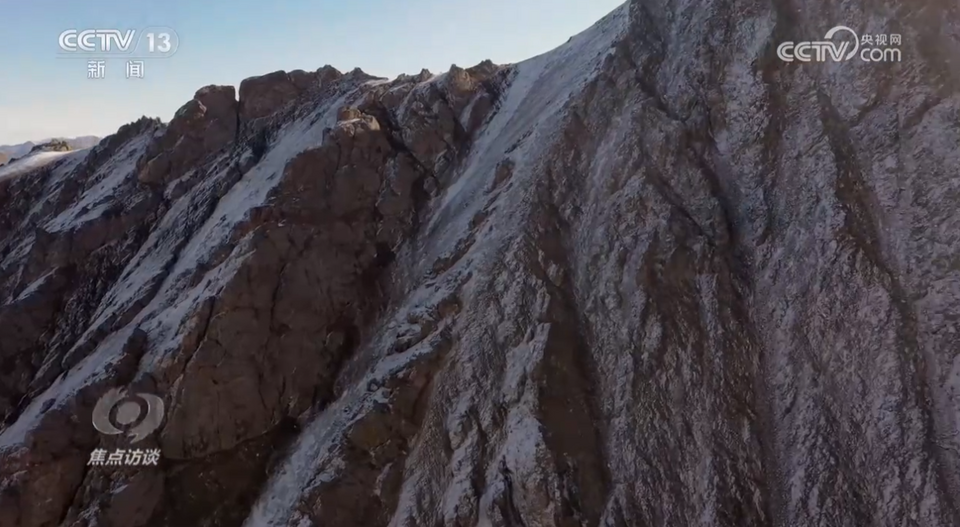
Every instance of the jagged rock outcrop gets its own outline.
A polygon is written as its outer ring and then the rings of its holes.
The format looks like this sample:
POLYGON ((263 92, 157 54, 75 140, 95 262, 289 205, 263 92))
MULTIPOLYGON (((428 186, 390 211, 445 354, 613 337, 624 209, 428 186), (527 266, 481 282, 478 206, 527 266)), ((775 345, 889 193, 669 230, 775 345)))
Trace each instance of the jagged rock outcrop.
POLYGON ((245 122, 268 116, 296 99, 320 83, 321 78, 330 79, 330 72, 320 72, 308 73, 302 70, 296 70, 289 72, 277 71, 261 76, 244 79, 239 86, 240 106, 240 122, 245 122))
POLYGON ((340 79, 343 75, 339 70, 329 65, 324 65, 315 72, 318 86, 325 86, 340 79))
POLYGON ((141 182, 149 184, 165 184, 181 176, 194 167, 207 155, 220 149, 237 138, 238 130, 238 106, 235 89, 231 86, 207 86, 197 91, 193 99, 179 109, 158 140, 152 142, 145 156, 138 163, 141 167, 138 177, 141 182))
POLYGON ((708 4, 632 0, 557 50, 511 66, 491 64, 378 80, 358 70, 276 73, 244 82, 237 102, 231 87, 202 88, 168 125, 144 118, 96 146, 0 182, 0 525, 4 527, 364 526, 951 526, 960 524, 960 363, 959 196, 960 76, 954 57, 960 43, 960 12, 940 1, 938 12, 847 2, 843 11, 875 32, 902 33, 903 63, 785 63, 775 54, 779 42, 813 40, 837 23, 826 10, 727 0, 708 4), (162 426, 139 443, 93 429, 95 402, 114 387, 159 395, 166 403, 162 426), (160 450, 158 466, 89 466, 91 452, 135 447, 160 450))

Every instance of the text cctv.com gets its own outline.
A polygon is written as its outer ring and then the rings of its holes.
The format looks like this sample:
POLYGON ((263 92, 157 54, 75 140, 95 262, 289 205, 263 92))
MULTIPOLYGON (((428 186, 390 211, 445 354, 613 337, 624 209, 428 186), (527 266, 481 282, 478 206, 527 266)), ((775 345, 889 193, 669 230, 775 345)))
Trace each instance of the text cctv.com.
POLYGON ((837 62, 850 60, 855 56, 866 62, 900 62, 902 57, 901 50, 897 47, 875 47, 880 46, 899 46, 901 42, 901 36, 897 34, 887 35, 883 34, 858 36, 856 32, 847 26, 836 26, 827 32, 822 41, 784 42, 777 47, 777 54, 780 59, 789 62, 797 61, 802 62, 823 62, 830 60, 837 62), (842 33, 846 33, 852 36, 852 41, 833 42, 831 38, 842 33))
MULTIPOLYGON (((838 62, 851 59, 853 54, 844 55, 841 50, 838 54, 832 42, 803 42, 795 44, 791 42, 785 42, 778 47, 778 54, 784 60, 788 62, 795 60, 802 62, 825 62, 828 58, 838 62)), ((863 48, 858 51, 860 59, 867 62, 900 62, 902 57, 900 48, 863 48)))

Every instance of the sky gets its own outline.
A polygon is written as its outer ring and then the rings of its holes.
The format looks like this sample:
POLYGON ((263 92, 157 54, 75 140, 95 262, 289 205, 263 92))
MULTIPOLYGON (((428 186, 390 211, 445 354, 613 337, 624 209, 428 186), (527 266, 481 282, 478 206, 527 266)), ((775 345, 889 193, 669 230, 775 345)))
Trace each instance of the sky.
POLYGON ((144 115, 166 121, 203 86, 213 84, 239 85, 242 79, 279 70, 305 69, 310 72, 328 63, 345 72, 358 67, 371 74, 391 78, 402 73, 417 73, 424 68, 439 74, 454 64, 466 68, 489 58, 497 63, 515 63, 552 49, 588 27, 618 6, 623 0, 204 0, 97 0, 75 1, 49 0, 0 0, 0 144, 13 144, 55 137, 104 136, 144 115), (88 79, 86 59, 59 57, 58 36, 65 30, 103 29, 142 30, 158 25, 174 29, 180 44, 174 56, 145 60, 142 78, 126 78, 126 58, 107 59, 103 79, 88 79))

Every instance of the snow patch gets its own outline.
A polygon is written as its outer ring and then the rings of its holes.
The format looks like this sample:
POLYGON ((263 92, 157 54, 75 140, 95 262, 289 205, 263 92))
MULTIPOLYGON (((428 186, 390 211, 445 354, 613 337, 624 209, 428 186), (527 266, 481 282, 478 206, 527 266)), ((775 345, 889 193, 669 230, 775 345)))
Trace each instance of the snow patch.
POLYGON ((507 156, 520 161, 515 169, 519 172, 522 161, 542 159, 542 151, 554 145, 553 131, 557 129, 568 101, 594 79, 604 59, 627 29, 629 20, 628 5, 624 4, 592 27, 573 37, 565 44, 551 51, 515 65, 512 80, 495 114, 478 137, 464 168, 446 191, 428 229, 436 243, 425 252, 429 262, 452 250, 469 230, 470 220, 487 204, 480 196, 490 185, 498 163, 507 156))
POLYGON ((0 168, 0 181, 4 180, 47 165, 69 155, 75 155, 86 152, 86 150, 77 150, 79 151, 55 152, 37 152, 16 160, 12 163, 0 168))
POLYGON ((123 348, 129 337, 130 332, 120 332, 107 339, 96 351, 82 361, 67 374, 61 376, 42 394, 36 397, 17 419, 0 434, 0 457, 26 447, 31 432, 37 430, 46 414, 56 409, 69 410, 81 391, 98 383, 109 379, 113 371, 123 357, 123 348))
MULTIPOLYGON (((213 214, 186 246, 169 278, 168 282, 197 267, 198 263, 204 261, 223 241, 228 240, 237 225, 243 222, 253 208, 265 204, 270 192, 281 182, 286 164, 302 151, 318 147, 322 144, 324 128, 332 127, 336 122, 337 112, 356 91, 352 91, 328 103, 318 110, 323 116, 315 121, 313 114, 287 125, 278 133, 278 140, 261 161, 256 165, 222 198, 213 214)), ((165 283, 165 288, 171 284, 165 283)))
POLYGON ((91 179, 95 183, 85 191, 76 203, 48 223, 46 229, 50 232, 57 232, 70 230, 89 221, 99 218, 115 201, 116 196, 120 194, 117 190, 128 178, 135 177, 137 161, 147 145, 150 138, 145 135, 127 143, 116 155, 110 157, 108 162, 101 166, 91 179))
MULTIPOLYGON (((363 379, 353 384, 342 397, 320 413, 301 433, 290 455, 270 480, 243 527, 280 527, 303 521, 297 514, 295 505, 302 496, 307 495, 317 486, 334 480, 344 468, 342 459, 336 453, 346 432, 356 423, 363 420, 376 406, 390 404, 390 390, 381 388, 371 392, 368 387, 372 384, 383 385, 386 379, 397 378, 405 370, 416 367, 416 363, 428 360, 438 352, 428 338, 404 352, 383 357, 371 367, 363 379)), ((403 319, 412 311, 409 307, 398 311, 393 327, 404 324, 403 319)), ((383 349, 387 347, 384 342, 375 342, 370 346, 383 349)))
POLYGON ((315 474, 319 460, 327 461, 327 471, 335 472, 337 468, 328 462, 337 459, 332 455, 337 443, 337 439, 344 431, 344 416, 356 414, 358 406, 356 402, 361 396, 361 391, 366 391, 366 385, 358 383, 328 408, 301 433, 291 453, 269 482, 267 488, 253 508, 243 527, 284 527, 288 525, 296 509, 295 505, 304 491, 313 483, 323 482, 323 473, 315 474))
POLYGON ((52 276, 56 273, 58 269, 54 268, 37 279, 23 290, 14 302, 17 303, 24 301, 30 296, 39 291, 42 286, 47 283, 52 276))

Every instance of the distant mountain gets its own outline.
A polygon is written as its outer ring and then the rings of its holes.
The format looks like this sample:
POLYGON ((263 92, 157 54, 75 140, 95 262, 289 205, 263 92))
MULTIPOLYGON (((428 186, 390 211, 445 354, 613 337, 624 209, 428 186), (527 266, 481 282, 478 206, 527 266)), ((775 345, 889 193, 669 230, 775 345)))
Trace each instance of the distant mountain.
POLYGON ((62 142, 67 144, 71 150, 77 150, 91 147, 99 143, 100 138, 95 136, 83 136, 72 138, 50 138, 37 141, 28 141, 24 143, 13 145, 0 145, 0 164, 4 164, 7 160, 21 157, 27 154, 37 146, 53 142, 62 142))

